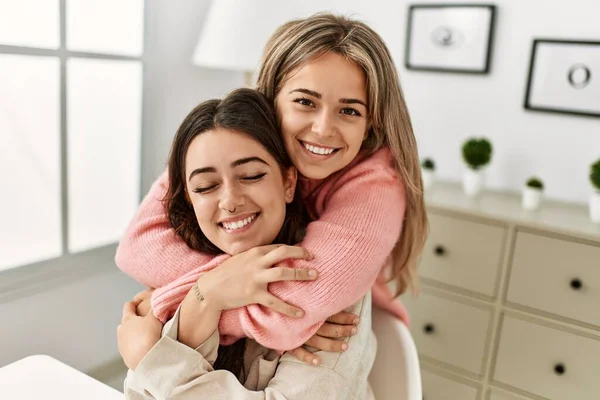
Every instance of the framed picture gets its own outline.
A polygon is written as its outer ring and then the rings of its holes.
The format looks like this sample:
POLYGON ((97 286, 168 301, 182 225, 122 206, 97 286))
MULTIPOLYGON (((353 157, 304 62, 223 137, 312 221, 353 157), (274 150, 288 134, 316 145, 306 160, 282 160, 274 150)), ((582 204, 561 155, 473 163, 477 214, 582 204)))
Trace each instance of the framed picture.
POLYGON ((405 65, 407 69, 416 70, 482 74, 486 74, 490 71, 491 51, 495 19, 496 6, 483 4, 450 4, 444 5, 424 4, 410 6, 407 28, 405 55, 405 65))
POLYGON ((532 48, 524 107, 531 110, 570 114, 600 117, 600 41, 579 41, 540 39, 535 39, 532 48))

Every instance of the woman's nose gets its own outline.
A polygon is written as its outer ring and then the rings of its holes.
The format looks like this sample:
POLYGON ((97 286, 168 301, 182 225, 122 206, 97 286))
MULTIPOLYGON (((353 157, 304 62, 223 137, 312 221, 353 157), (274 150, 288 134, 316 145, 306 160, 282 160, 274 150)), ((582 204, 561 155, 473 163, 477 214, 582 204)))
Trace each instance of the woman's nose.
POLYGON ((313 122, 312 130, 315 135, 319 137, 325 138, 333 136, 336 128, 335 125, 334 117, 331 116, 330 113, 325 110, 318 114, 313 122))
POLYGON ((224 187, 220 198, 219 207, 224 210, 231 212, 239 211, 239 208, 245 204, 245 198, 241 189, 235 184, 231 184, 224 187))

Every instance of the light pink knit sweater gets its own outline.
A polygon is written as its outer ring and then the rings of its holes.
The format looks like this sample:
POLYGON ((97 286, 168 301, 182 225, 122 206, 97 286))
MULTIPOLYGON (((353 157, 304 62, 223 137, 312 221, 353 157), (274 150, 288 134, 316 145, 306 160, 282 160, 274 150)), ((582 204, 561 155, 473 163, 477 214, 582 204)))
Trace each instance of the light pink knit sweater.
MULTIPOLYGON (((225 311, 222 315, 219 327, 222 344, 229 344, 242 337, 249 337, 269 348, 279 350, 290 350, 305 343, 328 317, 354 304, 372 288, 373 303, 408 323, 408 315, 402 304, 393 298, 380 273, 400 235, 405 211, 405 191, 398 179, 389 150, 383 148, 368 158, 360 155, 346 168, 321 181, 303 179, 300 183, 301 194, 313 220, 308 226, 306 235, 301 245, 315 257, 311 260, 285 260, 286 266, 316 269, 319 273, 318 280, 311 282, 286 281, 269 284, 269 291, 279 298, 304 310, 306 315, 300 319, 291 318, 259 305, 253 305, 225 311)), ((161 200, 166 192, 168 178, 166 172, 153 185, 127 230, 117 249, 116 262, 120 269, 144 285, 156 289, 152 298, 152 305, 155 315, 164 322, 171 316, 201 274, 217 266, 230 256, 209 256, 190 249, 171 227, 161 200)))

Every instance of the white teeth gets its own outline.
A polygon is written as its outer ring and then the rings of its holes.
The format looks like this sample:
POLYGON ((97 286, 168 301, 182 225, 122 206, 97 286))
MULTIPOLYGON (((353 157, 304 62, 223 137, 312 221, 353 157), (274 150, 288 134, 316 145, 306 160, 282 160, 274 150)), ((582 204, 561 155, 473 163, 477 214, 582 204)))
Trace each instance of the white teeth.
POLYGON ((311 152, 315 154, 326 155, 333 153, 334 149, 327 149, 318 147, 305 143, 303 143, 304 147, 311 152))
POLYGON ((233 222, 223 222, 222 225, 228 230, 235 230, 243 227, 250 223, 256 216, 256 214, 253 215, 242 220, 237 221, 233 222))

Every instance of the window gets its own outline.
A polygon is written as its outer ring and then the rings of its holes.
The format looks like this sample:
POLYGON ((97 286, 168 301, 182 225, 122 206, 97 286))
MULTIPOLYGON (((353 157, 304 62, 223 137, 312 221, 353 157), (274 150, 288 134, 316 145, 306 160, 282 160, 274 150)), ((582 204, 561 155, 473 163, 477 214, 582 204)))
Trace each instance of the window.
POLYGON ((117 242, 137 207, 140 195, 143 47, 143 0, 89 2, 84 0, 0 0, 0 185, 2 192, 0 199, 0 271, 89 250, 117 242))

